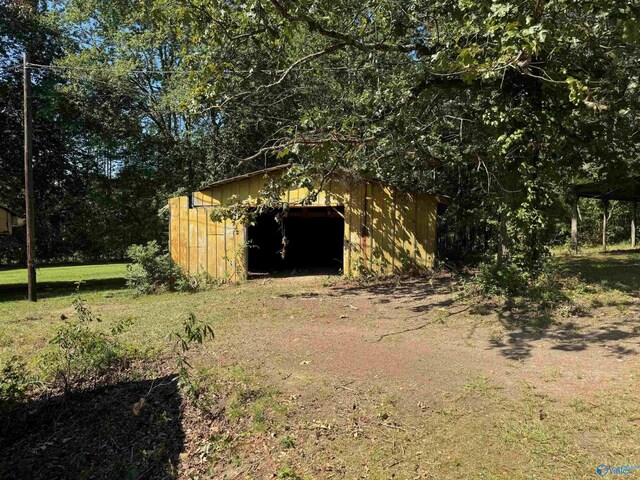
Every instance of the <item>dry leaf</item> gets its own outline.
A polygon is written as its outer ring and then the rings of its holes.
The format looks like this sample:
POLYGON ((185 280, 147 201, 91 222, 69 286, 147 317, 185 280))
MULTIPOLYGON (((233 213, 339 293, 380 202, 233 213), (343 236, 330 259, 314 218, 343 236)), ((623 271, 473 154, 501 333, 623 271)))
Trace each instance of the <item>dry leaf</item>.
POLYGON ((144 397, 140 397, 139 401, 133 404, 132 408, 133 412, 134 415, 137 416, 141 413, 140 412, 146 401, 144 397))

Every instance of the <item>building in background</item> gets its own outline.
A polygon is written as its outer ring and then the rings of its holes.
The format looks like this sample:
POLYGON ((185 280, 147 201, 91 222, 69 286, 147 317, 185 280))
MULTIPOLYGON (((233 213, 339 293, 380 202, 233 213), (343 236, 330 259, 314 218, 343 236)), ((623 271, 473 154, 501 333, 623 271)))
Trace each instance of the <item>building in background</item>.
POLYGON ((438 211, 447 203, 448 198, 421 192, 407 192, 374 180, 348 178, 337 173, 327 178, 316 197, 308 198, 310 191, 306 188, 289 187, 283 190, 281 199, 287 210, 272 210, 259 216, 252 225, 244 225, 228 220, 213 222, 210 213, 230 203, 240 203, 246 208, 253 209, 269 182, 277 182, 289 165, 282 165, 220 181, 190 195, 170 199, 170 252, 173 260, 191 275, 206 274, 222 280, 234 281, 246 279, 250 274, 275 273, 295 274, 304 272, 339 273, 355 276, 364 272, 391 274, 433 266, 436 247, 436 223, 438 211))
POLYGON ((12 211, 4 207, 0 206, 0 235, 12 235, 13 229, 22 227, 25 225, 25 221, 23 218, 19 217, 12 211))

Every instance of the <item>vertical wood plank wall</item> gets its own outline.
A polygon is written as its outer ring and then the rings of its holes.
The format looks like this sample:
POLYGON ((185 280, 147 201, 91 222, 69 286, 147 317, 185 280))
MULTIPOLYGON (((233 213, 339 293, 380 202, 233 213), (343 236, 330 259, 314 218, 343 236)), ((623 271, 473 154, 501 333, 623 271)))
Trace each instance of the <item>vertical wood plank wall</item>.
MULTIPOLYGON (((419 193, 406 193, 380 183, 368 182, 348 186, 334 179, 326 185, 324 190, 310 206, 343 206, 345 223, 344 232, 344 274, 357 275, 366 270, 386 274, 396 273, 416 266, 430 269, 433 265, 436 245, 436 216, 438 201, 435 196, 419 193)), ((171 198, 169 202, 170 211, 169 246, 172 259, 192 276, 206 272, 213 277, 229 281, 244 280, 247 275, 246 230, 243 225, 234 225, 231 221, 213 222, 210 217, 211 210, 224 203, 235 194, 237 200, 256 199, 266 183, 276 173, 246 178, 194 193, 191 209, 187 196, 171 198)), ((309 192, 304 188, 292 188, 284 193, 283 201, 299 201, 309 192)))

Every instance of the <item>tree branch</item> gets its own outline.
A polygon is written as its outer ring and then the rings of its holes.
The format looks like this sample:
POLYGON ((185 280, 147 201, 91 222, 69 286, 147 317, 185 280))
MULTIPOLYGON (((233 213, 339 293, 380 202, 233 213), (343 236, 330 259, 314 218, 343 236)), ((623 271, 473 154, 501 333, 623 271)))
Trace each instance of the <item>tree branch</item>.
POLYGON ((294 68, 300 65, 308 62, 320 57, 334 52, 346 46, 346 43, 338 43, 329 46, 322 50, 310 54, 297 60, 288 67, 284 71, 278 80, 269 84, 260 86, 256 89, 252 91, 245 91, 232 96, 221 103, 205 109, 204 112, 211 110, 218 109, 223 110, 225 106, 231 102, 248 96, 257 94, 261 91, 271 88, 280 84, 286 79, 294 68))
POLYGON ((291 23, 305 23, 310 30, 327 37, 342 41, 348 45, 363 51, 369 51, 373 50, 387 52, 399 52, 408 53, 415 52, 424 56, 433 55, 438 49, 434 47, 429 47, 421 43, 395 44, 383 42, 363 42, 351 36, 326 27, 306 13, 302 13, 294 16, 288 10, 279 0, 270 0, 280 15, 291 23))

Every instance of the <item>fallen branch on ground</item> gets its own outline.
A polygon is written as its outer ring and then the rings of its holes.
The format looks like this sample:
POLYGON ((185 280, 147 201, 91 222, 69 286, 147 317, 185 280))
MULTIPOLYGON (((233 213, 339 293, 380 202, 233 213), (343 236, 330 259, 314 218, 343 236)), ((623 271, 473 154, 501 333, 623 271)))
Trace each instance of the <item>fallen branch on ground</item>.
MULTIPOLYGON (((439 317, 438 319, 431 321, 415 327, 410 328, 399 331, 387 333, 380 336, 375 342, 379 342, 383 339, 390 336, 397 335, 404 333, 407 333, 412 331, 416 331, 424 328, 434 323, 441 321, 439 317)), ((460 310, 455 312, 449 312, 446 318, 456 315, 465 311, 472 307, 470 305, 460 310)))

